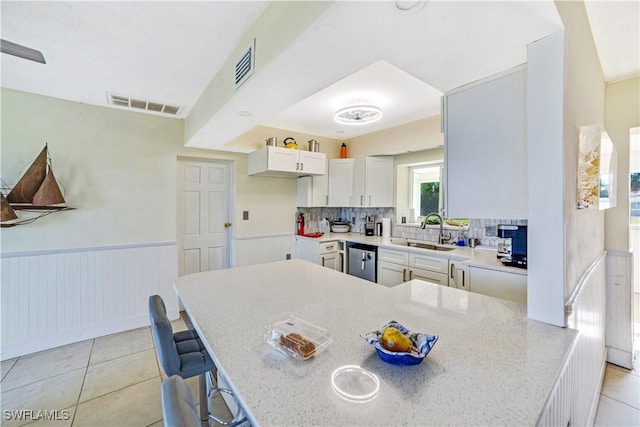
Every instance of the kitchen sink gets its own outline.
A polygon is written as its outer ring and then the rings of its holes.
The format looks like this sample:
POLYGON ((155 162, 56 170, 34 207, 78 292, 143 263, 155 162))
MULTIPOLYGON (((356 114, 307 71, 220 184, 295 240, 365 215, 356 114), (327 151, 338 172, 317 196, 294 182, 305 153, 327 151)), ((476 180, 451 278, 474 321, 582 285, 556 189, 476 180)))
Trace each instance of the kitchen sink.
POLYGON ((453 246, 449 246, 439 245, 435 243, 424 242, 410 241, 404 238, 392 238, 391 243, 398 245, 432 250, 441 251, 451 251, 457 248, 453 246))
POLYGON ((413 242, 409 242, 408 241, 407 246, 433 250, 440 251, 450 251, 455 249, 455 247, 438 246, 433 244, 429 244, 413 242))

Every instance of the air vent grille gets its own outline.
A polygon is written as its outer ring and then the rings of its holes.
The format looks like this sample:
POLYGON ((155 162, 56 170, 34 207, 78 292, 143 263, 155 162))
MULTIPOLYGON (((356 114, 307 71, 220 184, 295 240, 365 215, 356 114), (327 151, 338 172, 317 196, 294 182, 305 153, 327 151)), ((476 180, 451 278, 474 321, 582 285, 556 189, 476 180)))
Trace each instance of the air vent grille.
POLYGON ((181 107, 160 102, 140 99, 123 95, 119 95, 107 92, 107 98, 110 105, 156 113, 176 116, 180 113, 181 107))
POLYGON ((254 71, 255 57, 255 37, 246 49, 245 49, 236 63, 235 68, 235 88, 236 90, 244 84, 248 78, 252 75, 254 71))

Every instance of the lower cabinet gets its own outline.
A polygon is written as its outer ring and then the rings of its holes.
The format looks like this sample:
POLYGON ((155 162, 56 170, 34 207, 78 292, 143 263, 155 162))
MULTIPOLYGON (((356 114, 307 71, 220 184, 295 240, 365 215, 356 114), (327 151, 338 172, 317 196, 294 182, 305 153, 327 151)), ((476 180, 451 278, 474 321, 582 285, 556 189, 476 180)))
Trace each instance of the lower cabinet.
POLYGON ((468 266, 462 262, 450 260, 449 264, 448 286, 469 291, 470 289, 470 281, 469 266, 468 266))
POLYGON ((525 304, 527 303, 527 275, 489 269, 472 266, 469 266, 469 291, 525 304))
POLYGON ((303 259, 337 271, 343 271, 343 255, 344 251, 341 251, 341 242, 336 240, 334 241, 319 242, 319 241, 307 238, 296 237, 296 258, 303 259))
POLYGON ((330 242, 326 242, 320 243, 320 264, 325 267, 338 271, 342 271, 342 256, 339 250, 339 241, 332 241, 330 242))
POLYGON ((386 249, 379 249, 378 254, 378 260, 377 283, 385 286, 392 287, 413 279, 419 279, 439 284, 444 286, 448 286, 448 278, 447 274, 448 266, 448 260, 443 258, 433 257, 419 254, 409 253, 405 251, 386 249))

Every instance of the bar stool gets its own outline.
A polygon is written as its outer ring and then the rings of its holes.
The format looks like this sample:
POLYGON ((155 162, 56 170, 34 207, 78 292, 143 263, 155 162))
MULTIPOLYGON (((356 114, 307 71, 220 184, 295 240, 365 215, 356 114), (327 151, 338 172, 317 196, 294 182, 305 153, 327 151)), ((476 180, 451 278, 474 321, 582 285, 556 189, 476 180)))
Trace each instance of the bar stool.
POLYGON ((185 381, 179 375, 174 375, 167 378, 161 385, 162 406, 164 425, 167 427, 200 427, 201 423, 194 399, 185 381))
POLYGON ((217 393, 227 393, 237 402, 234 394, 228 389, 214 387, 212 371, 216 371, 216 367, 201 341, 195 330, 189 330, 173 333, 171 323, 167 316, 164 302, 159 295, 151 295, 149 299, 149 309, 151 329, 161 365, 167 376, 178 375, 184 379, 199 375, 200 420, 203 425, 207 425, 210 418, 225 426, 234 426, 245 421, 239 406, 237 412, 232 420, 225 420, 209 412, 209 397, 217 393), (210 390, 207 394, 207 375, 210 375, 211 385, 210 390))

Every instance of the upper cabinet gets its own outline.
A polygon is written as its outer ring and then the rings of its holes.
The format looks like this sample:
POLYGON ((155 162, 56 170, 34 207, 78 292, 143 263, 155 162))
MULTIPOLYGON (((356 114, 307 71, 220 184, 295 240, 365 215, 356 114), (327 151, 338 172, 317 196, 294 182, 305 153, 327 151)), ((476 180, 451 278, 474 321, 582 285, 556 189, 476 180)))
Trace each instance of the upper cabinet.
POLYGON ((445 95, 443 112, 445 138, 446 192, 445 215, 450 218, 462 217, 485 218, 509 218, 526 219, 528 212, 528 178, 526 132, 526 68, 522 66, 514 70, 453 90, 445 95))
POLYGON ((326 172, 326 155, 323 153, 284 148, 268 146, 250 153, 248 157, 248 174, 253 175, 283 177, 294 177, 308 175, 324 175, 326 172))
POLYGON ((392 156, 382 156, 380 157, 368 157, 353 159, 329 159, 329 206, 342 207, 394 207, 394 162, 392 156))
POLYGON ((328 192, 329 206, 336 207, 350 207, 353 196, 353 189, 354 169, 355 159, 350 158, 344 159, 329 159, 329 173, 328 192))

